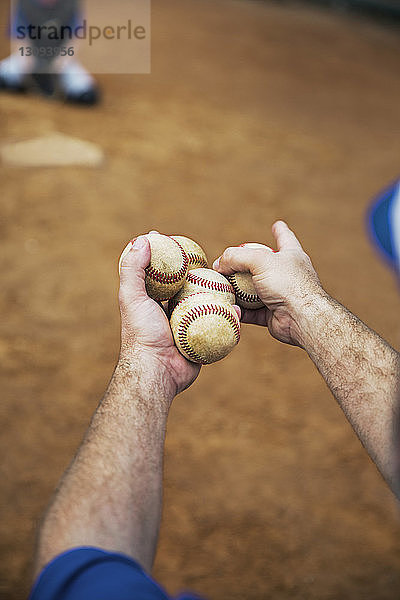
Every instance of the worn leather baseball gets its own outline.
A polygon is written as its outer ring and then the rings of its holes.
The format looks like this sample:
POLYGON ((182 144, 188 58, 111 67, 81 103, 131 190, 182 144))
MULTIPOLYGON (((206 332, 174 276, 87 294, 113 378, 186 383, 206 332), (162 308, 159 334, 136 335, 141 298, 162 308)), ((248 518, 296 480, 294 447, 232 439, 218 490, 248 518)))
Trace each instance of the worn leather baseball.
POLYGON ((182 286, 186 278, 188 270, 188 259, 186 253, 178 242, 169 236, 164 235, 157 233, 151 233, 147 235, 151 249, 151 260, 149 266, 145 269, 146 275, 146 289, 149 296, 155 300, 160 301, 168 300, 176 294, 182 286))
MULTIPOLYGON (((149 241, 151 249, 151 258, 150 263, 145 270, 145 280, 147 293, 153 299, 159 301, 165 301, 170 299, 177 293, 184 283, 188 272, 188 259, 186 253, 178 242, 171 237, 157 233, 150 233, 146 235, 149 241)), ((126 247, 121 255, 119 263, 119 271, 120 269, 122 260, 131 247, 133 242, 132 240, 126 247)))
POLYGON ((251 274, 247 272, 243 273, 238 272, 226 277, 233 286, 236 298, 236 303, 243 308, 248 309, 257 309, 265 306, 258 296, 255 287, 253 283, 251 274))
MULTIPOLYGON (((227 277, 234 289, 237 304, 243 308, 248 309, 256 309, 261 308, 265 305, 258 296, 252 280, 252 276, 249 272, 239 273, 239 272, 227 277)), ((252 242, 240 245, 244 247, 260 248, 269 250, 270 252, 274 252, 270 247, 262 244, 252 242)))
POLYGON ((225 301, 218 300, 215 295, 207 293, 195 293, 182 300, 176 307, 172 313, 170 323, 176 345, 179 351, 189 360, 196 363, 205 364, 213 363, 227 356, 239 341, 240 337, 240 325, 238 316, 232 305, 225 301))
POLYGON ((189 270, 204 267, 204 268, 208 267, 208 260, 206 255, 204 251, 201 246, 191 239, 184 236, 176 235, 170 236, 177 241, 182 247, 186 253, 189 261, 189 270))
POLYGON ((216 299, 227 302, 231 304, 235 304, 235 295, 233 287, 226 277, 212 269, 204 268, 198 268, 189 271, 183 285, 177 294, 170 300, 169 311, 171 312, 179 302, 188 296, 197 293, 212 293, 216 299))

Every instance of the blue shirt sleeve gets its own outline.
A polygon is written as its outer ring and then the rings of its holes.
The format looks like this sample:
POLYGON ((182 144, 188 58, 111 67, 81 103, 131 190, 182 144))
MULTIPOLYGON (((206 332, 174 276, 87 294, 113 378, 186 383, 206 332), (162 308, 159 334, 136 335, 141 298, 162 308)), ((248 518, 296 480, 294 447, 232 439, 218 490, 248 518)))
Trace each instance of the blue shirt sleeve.
MULTIPOLYGON (((122 554, 109 552, 95 548, 77 548, 66 552, 58 556, 45 567, 35 584, 28 600, 170 600, 165 591, 148 575, 144 571, 141 566, 129 557, 122 554)), ((184 595, 185 600, 196 600, 196 596, 184 595)))

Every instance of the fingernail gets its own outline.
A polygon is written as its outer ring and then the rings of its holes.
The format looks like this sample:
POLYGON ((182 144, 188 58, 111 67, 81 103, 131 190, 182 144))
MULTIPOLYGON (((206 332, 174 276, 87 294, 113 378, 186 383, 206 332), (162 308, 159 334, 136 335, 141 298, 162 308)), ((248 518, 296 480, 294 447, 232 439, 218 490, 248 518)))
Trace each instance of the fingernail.
POLYGON ((146 241, 145 236, 138 236, 133 242, 133 247, 136 249, 140 249, 144 247, 146 243, 146 241))
POLYGON ((220 268, 219 267, 220 262, 220 258, 219 258, 215 260, 213 264, 213 268, 216 269, 220 268))
POLYGON ((239 319, 240 321, 242 316, 241 309, 238 305, 233 305, 233 307, 236 312, 239 319))

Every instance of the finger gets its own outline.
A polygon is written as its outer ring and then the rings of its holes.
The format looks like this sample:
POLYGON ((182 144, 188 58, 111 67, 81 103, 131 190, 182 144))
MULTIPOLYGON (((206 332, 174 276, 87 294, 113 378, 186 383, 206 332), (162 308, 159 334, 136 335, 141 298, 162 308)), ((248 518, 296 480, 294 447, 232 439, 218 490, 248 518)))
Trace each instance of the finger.
POLYGON ((242 313, 241 322, 245 324, 253 324, 266 327, 267 326, 269 310, 266 307, 255 310, 246 309, 242 309, 242 313))
POLYGON ((266 261, 270 260, 273 255, 270 249, 254 248, 247 246, 242 246, 240 247, 230 247, 225 250, 221 257, 220 257, 214 261, 213 268, 224 275, 230 275, 236 272, 249 272, 254 275, 256 273, 260 270, 265 268, 266 261))
POLYGON ((233 305, 233 307, 236 312, 239 319, 240 321, 241 319, 241 308, 237 305, 233 305))
POLYGON ((119 275, 121 274, 121 264, 125 257, 131 249, 134 242, 134 240, 131 240, 126 246, 122 252, 120 256, 118 265, 119 275))
POLYGON ((161 302, 160 305, 164 312, 168 319, 170 317, 169 304, 168 300, 163 302, 161 302))
POLYGON ((284 221, 279 220, 274 223, 272 227, 272 232, 276 240, 278 251, 287 249, 302 250, 302 246, 293 232, 284 221))
POLYGON ((120 262, 120 278, 121 288, 131 295, 137 295, 146 294, 145 281, 145 268, 149 265, 151 254, 150 245, 146 236, 140 236, 129 244, 122 254, 120 262))
POLYGON ((242 247, 259 248, 263 249, 267 249, 270 251, 275 252, 272 248, 264 244, 257 243, 253 242, 249 242, 239 245, 242 247))

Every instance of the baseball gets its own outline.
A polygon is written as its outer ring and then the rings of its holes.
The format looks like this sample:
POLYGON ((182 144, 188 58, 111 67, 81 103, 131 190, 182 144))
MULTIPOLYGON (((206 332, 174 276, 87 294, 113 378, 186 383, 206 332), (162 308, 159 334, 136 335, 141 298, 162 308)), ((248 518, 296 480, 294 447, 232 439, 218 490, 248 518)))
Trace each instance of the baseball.
MULTIPOLYGON (((252 275, 249 273, 236 273, 227 277, 234 289, 237 304, 243 308, 248 309, 257 309, 265 306, 258 296, 252 280, 252 275)), ((274 252, 271 248, 263 244, 253 243, 246 243, 241 245, 242 247, 261 248, 274 252)))
MULTIPOLYGON (((179 290, 185 281, 188 270, 188 259, 181 245, 175 240, 169 236, 157 233, 149 233, 146 236, 149 241, 151 250, 151 258, 150 263, 145 270, 145 280, 147 293, 153 299, 159 301, 170 300, 179 290)), ((120 258, 119 265, 119 272, 121 269, 121 264, 124 257, 129 251, 133 242, 131 241, 124 250, 120 258)))
POLYGON ((248 309, 256 309, 260 308, 264 305, 258 296, 252 280, 252 275, 249 273, 239 273, 239 272, 227 277, 234 290, 237 304, 243 308, 248 309))
POLYGON ((197 293, 210 293, 214 295, 216 299, 227 302, 231 304, 235 304, 235 295, 234 290, 230 282, 221 274, 211 269, 205 268, 198 268, 189 271, 185 281, 182 287, 176 295, 170 301, 169 311, 172 311, 179 302, 188 296, 197 293))
POLYGON ((240 325, 238 316, 233 306, 225 301, 218 299, 215 295, 207 293, 198 293, 187 297, 178 304, 172 313, 170 322, 176 346, 183 356, 194 363, 207 364, 213 363, 227 356, 239 341, 240 337, 240 325))
POLYGON ((199 244, 189 238, 182 236, 175 235, 170 236, 177 241, 182 247, 186 253, 189 261, 188 270, 205 267, 204 268, 208 267, 208 260, 206 255, 204 251, 199 244))

